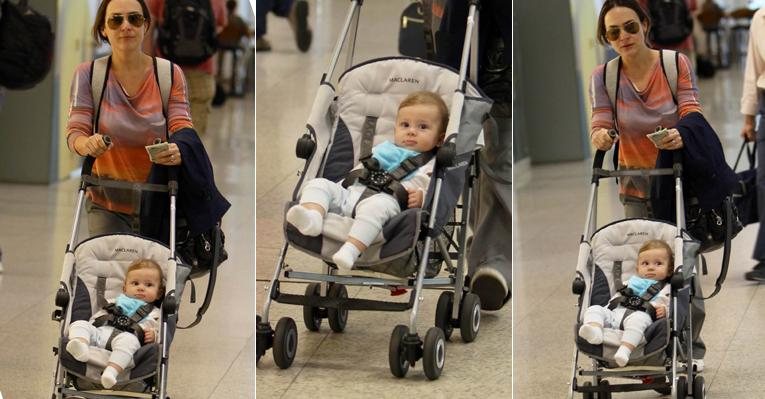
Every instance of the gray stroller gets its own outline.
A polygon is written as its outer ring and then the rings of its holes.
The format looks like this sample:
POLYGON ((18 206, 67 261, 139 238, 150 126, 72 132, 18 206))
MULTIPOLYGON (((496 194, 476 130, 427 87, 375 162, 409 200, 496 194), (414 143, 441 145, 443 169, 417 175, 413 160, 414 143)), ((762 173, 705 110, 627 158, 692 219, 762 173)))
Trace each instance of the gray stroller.
MULTIPOLYGON (((612 171, 601 169, 605 152, 597 151, 594 162, 589 205, 584 231, 580 241, 576 272, 572 290, 578 297, 578 311, 575 326, 575 346, 568 398, 573 398, 576 391, 581 393, 585 399, 610 398, 613 392, 652 390, 671 395, 673 399, 691 397, 701 399, 705 397, 704 377, 692 364, 693 301, 701 298, 697 265, 702 257, 699 252, 700 244, 685 231, 683 192, 679 154, 675 154, 674 167, 670 169, 612 171), (671 289, 670 304, 667 316, 656 320, 646 329, 643 342, 634 349, 625 368, 618 366, 614 360, 616 349, 620 346, 622 330, 604 328, 603 344, 592 345, 578 335, 585 310, 592 305, 606 306, 610 299, 628 278, 636 272, 636 260, 639 247, 648 239, 664 240, 673 250, 675 269, 670 281, 671 289), (676 225, 659 220, 635 218, 620 220, 596 229, 597 193, 600 179, 636 174, 651 176, 672 175, 674 179, 676 225), (590 358, 592 367, 588 369, 579 365, 580 352, 590 358), (617 383, 606 378, 622 378, 641 380, 637 383, 617 383)), ((722 261, 727 264, 727 255, 722 261)))
MULTIPOLYGON (((462 341, 471 342, 476 338, 480 323, 480 301, 477 295, 468 292, 469 283, 465 274, 465 245, 472 188, 477 176, 477 152, 480 148, 482 123, 487 119, 491 103, 474 84, 465 79, 473 31, 473 17, 477 14, 475 4, 471 9, 460 71, 420 59, 405 57, 390 57, 371 60, 348 68, 338 79, 336 87, 329 83, 349 31, 355 33, 362 1, 353 0, 340 38, 335 48, 328 72, 324 74, 307 123, 307 131, 297 143, 297 156, 306 160, 305 168, 285 210, 296 203, 301 187, 311 179, 319 177, 340 181, 372 146, 391 137, 398 103, 409 93, 425 89, 439 94, 450 107, 450 116, 444 144, 439 150, 429 188, 422 209, 406 209, 383 226, 383 231, 358 260, 350 274, 339 275, 331 258, 346 238, 353 219, 327 213, 321 236, 313 237, 302 236, 292 225, 284 224, 285 242, 280 253, 262 313, 257 316, 257 360, 272 348, 275 364, 281 368, 289 368, 295 358, 298 334, 294 320, 283 316, 272 330, 268 313, 272 301, 303 306, 303 322, 309 331, 318 331, 325 317, 333 331, 342 332, 345 328, 350 310, 411 311, 409 325, 398 325, 393 329, 389 344, 389 367, 394 376, 401 378, 422 358, 425 375, 432 380, 440 376, 445 360, 445 342, 455 328, 460 328, 462 341), (395 302, 348 298, 346 285, 410 289, 409 301, 395 302), (437 305, 435 325, 421 338, 417 330, 416 321, 424 287, 442 289, 437 305), (286 267, 285 257, 290 246, 324 261, 324 273, 310 273, 286 267), (306 288, 305 295, 286 294, 279 289, 283 279, 296 279, 312 281, 306 288)), ((347 53, 353 55, 353 43, 347 53)))

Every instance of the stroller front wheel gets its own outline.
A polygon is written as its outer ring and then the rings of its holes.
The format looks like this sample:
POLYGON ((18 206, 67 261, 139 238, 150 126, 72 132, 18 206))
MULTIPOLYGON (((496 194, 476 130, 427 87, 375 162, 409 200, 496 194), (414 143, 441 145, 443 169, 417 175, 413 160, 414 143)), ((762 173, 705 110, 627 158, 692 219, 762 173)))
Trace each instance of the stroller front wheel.
POLYGON ((298 332, 294 320, 289 317, 283 317, 278 321, 274 334, 273 351, 274 361, 279 368, 284 369, 289 368, 293 362, 296 354, 298 339, 298 332))
POLYGON ((454 293, 450 291, 443 291, 440 295, 438 299, 435 316, 435 326, 440 328, 443 332, 445 339, 449 340, 453 331, 452 320, 451 318, 454 298, 454 293))
POLYGON ((474 341, 476 338, 480 327, 481 309, 480 299, 475 293, 468 293, 463 296, 460 313, 460 332, 463 341, 467 343, 474 341))
POLYGON ((426 377, 430 380, 435 380, 439 378, 443 369, 445 361, 445 339, 444 334, 439 327, 431 327, 426 334, 423 347, 423 367, 426 377))
POLYGON ((404 339, 409 332, 409 328, 404 325, 397 325, 392 332, 389 347, 389 367, 392 374, 399 378, 403 378, 407 373, 409 368, 409 364, 406 352, 406 347, 404 343, 404 339))

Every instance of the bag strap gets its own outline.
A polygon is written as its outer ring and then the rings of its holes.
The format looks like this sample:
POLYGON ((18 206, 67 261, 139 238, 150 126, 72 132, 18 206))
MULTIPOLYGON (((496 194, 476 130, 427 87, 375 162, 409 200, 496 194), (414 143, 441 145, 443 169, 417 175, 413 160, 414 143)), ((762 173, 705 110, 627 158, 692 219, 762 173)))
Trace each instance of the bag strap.
POLYGON ((220 252, 222 247, 221 242, 221 227, 219 221, 213 228, 214 243, 213 250, 213 258, 208 279, 209 279, 205 297, 202 304, 198 309, 195 320, 186 326, 177 325, 177 328, 182 329, 188 329, 193 327, 200 323, 203 316, 209 307, 211 302, 217 277, 217 269, 220 263, 220 252))
POLYGON ((735 216, 733 210, 733 206, 730 197, 726 197, 723 201, 723 211, 725 215, 726 233, 723 248, 723 255, 720 272, 716 281, 714 291, 708 297, 702 297, 703 301, 711 298, 718 294, 726 278, 728 269, 731 252, 731 244, 733 229, 733 219, 735 216))
POLYGON ((744 140, 737 155, 736 160, 733 167, 733 170, 736 171, 743 152, 745 147, 747 151, 747 158, 749 162, 749 170, 754 170, 756 163, 756 155, 757 143, 758 142, 754 141, 752 146, 749 146, 747 141, 744 140))
POLYGON ((679 76, 678 62, 679 52, 672 50, 662 50, 660 52, 660 59, 663 73, 669 85, 672 94, 673 102, 678 106, 677 96, 678 74, 679 76))

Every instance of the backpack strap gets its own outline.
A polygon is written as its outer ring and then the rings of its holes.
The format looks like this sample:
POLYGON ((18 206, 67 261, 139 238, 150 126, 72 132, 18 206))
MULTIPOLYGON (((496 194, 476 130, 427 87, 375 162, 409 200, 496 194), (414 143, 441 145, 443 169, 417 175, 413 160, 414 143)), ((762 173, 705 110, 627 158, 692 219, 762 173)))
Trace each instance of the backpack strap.
POLYGON ((619 129, 617 123, 617 109, 616 105, 621 69, 621 57, 617 56, 605 64, 604 69, 604 83, 609 100, 611 104, 614 128, 618 131, 619 129))
POLYGON ((168 111, 170 95, 173 83, 173 66, 172 62, 166 59, 155 57, 153 57, 153 63, 156 81, 160 90, 160 92, 163 108, 162 106, 164 116, 166 121, 166 138, 169 138, 169 128, 168 111))
POLYGON ((678 52, 673 50, 662 50, 660 52, 660 57, 662 70, 671 90, 673 101, 676 105, 678 104, 677 97, 677 91, 679 70, 678 63, 678 52))

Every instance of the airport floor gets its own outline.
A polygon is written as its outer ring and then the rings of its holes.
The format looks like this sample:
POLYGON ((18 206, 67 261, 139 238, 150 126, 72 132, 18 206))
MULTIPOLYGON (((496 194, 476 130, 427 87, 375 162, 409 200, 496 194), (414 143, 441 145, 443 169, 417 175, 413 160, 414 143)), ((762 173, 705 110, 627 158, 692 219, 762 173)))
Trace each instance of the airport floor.
MULTIPOLYGON (((229 99, 224 106, 213 111, 208 122, 208 132, 203 138, 213 164, 217 186, 233 205, 222 221, 229 258, 221 267, 212 302, 201 323, 192 329, 177 331, 170 350, 168 393, 172 398, 206 399, 252 398, 254 382, 254 263, 254 121, 252 117, 254 97, 250 94, 242 99, 229 99)), ((55 363, 51 348, 58 343, 59 325, 51 320, 65 250, 73 225, 78 180, 69 180, 50 185, 0 184, 0 245, 4 270, 0 276, 0 396, 9 399, 50 397, 55 363)), ((193 320, 207 287, 206 280, 200 279, 196 284, 198 303, 190 304, 188 284, 180 310, 180 324, 185 325, 193 320)), ((81 238, 88 232, 84 223, 81 238)))
MULTIPOLYGON (((592 160, 579 162, 533 166, 522 171, 515 170, 514 266, 514 394, 514 398, 565 398, 572 371, 576 298, 570 291, 576 265, 579 238, 583 231, 588 198, 592 160)), ((753 399, 765 397, 765 387, 760 366, 765 355, 765 349, 762 344, 762 332, 765 327, 765 287, 745 280, 742 275, 754 265, 751 256, 758 225, 751 225, 740 232, 733 242, 729 271, 721 293, 706 302, 706 320, 701 333, 707 348, 704 373, 709 398, 753 399)), ((699 81, 700 95, 704 112, 719 135, 730 164, 734 161, 741 142, 739 134, 743 122, 739 112, 742 72, 740 63, 727 70, 719 71, 714 79, 699 81)), ((618 200, 615 186, 611 183, 600 186, 598 215, 599 225, 624 217, 618 200)), ((709 275, 702 277, 703 293, 711 293, 720 268, 722 249, 709 255, 709 275)), ((661 397, 657 392, 614 394, 618 397, 644 398, 661 397)), ((581 360, 580 365, 590 365, 581 360)))
MULTIPOLYGON (((270 350, 256 366, 256 392, 258 398, 336 397, 341 398, 402 397, 465 397, 508 398, 511 393, 511 313, 509 305, 499 312, 483 312, 479 336, 473 343, 464 344, 456 331, 446 348, 446 361, 441 379, 430 382, 423 373, 421 360, 403 379, 396 378, 389 372, 387 359, 389 339, 395 324, 408 324, 409 312, 350 312, 345 333, 332 333, 325 320, 319 332, 309 332, 303 324, 301 306, 273 304, 268 317, 273 327, 281 317, 290 316, 296 321, 299 338, 297 357, 291 368, 282 371, 275 364, 270 350)), ((302 133, 322 74, 326 69, 350 3, 337 1, 311 2, 310 23, 314 31, 314 41, 308 53, 299 53, 286 20, 269 15, 267 36, 274 49, 268 53, 258 53, 256 64, 257 124, 257 195, 257 249, 257 312, 262 312, 265 289, 274 272, 277 257, 283 242, 282 225, 284 203, 290 199, 302 164, 294 155, 295 142, 302 133)), ((397 35, 400 14, 409 1, 398 0, 389 2, 365 1, 362 8, 355 63, 374 57, 397 55, 397 35)), ((422 333, 433 324, 437 292, 427 290, 418 319, 418 331, 422 333)), ((318 270, 321 262, 293 250, 287 253, 287 263, 295 270, 318 270)), ((388 293, 361 287, 349 287, 349 297, 388 299, 388 293)), ((283 282, 282 289, 291 293, 304 293, 305 284, 283 282)), ((337 72, 345 69, 345 57, 341 57, 337 72)))

